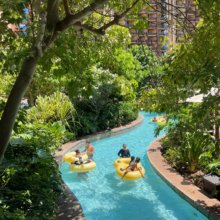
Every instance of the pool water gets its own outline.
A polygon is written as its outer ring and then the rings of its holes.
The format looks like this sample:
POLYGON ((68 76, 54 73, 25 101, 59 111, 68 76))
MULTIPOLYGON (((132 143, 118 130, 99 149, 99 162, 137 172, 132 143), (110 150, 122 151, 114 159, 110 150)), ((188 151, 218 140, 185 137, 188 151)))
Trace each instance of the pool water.
POLYGON ((150 143, 155 139, 154 134, 154 129, 157 125, 148 121, 154 116, 154 114, 142 113, 145 118, 144 122, 138 127, 124 134, 100 140, 92 143, 95 148, 95 152, 94 159, 97 165, 96 169, 85 174, 78 174, 70 171, 68 163, 62 163, 61 168, 62 178, 76 196, 81 204, 84 213, 87 220, 174 220, 205 220, 207 218, 189 204, 170 188, 155 172, 151 166, 146 155, 146 151, 150 143), (120 150, 123 143, 126 143, 132 155, 136 156, 141 158, 141 162, 146 171, 145 178, 134 181, 123 181, 116 175, 113 163, 117 156, 118 151, 120 150))

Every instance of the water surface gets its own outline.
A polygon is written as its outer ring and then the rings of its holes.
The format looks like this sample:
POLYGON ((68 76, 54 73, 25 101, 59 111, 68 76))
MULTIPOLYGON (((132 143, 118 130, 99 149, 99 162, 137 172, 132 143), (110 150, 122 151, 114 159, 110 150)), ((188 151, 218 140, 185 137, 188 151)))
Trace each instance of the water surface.
POLYGON ((97 164, 96 169, 86 174, 78 174, 70 171, 67 163, 63 163, 61 167, 62 177, 65 182, 76 196, 81 204, 84 213, 87 220, 173 220, 205 220, 207 218, 189 204, 167 185, 155 172, 151 166, 146 155, 146 151, 150 143, 155 139, 154 134, 155 123, 151 123, 150 120, 155 114, 142 113, 145 118, 144 122, 138 127, 124 134, 117 136, 103 139, 92 143, 95 148, 95 154, 94 159, 97 164), (114 160, 117 158, 117 154, 123 143, 126 143, 132 155, 140 157, 142 164, 145 168, 146 172, 146 178, 134 181, 122 181, 116 174, 113 165, 114 160))

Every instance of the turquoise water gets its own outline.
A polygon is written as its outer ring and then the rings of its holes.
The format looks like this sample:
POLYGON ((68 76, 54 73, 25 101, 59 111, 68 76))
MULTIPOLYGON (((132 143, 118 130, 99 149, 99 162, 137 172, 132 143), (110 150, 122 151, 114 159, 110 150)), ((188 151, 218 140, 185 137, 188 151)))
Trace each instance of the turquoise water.
POLYGON ((69 171, 68 164, 64 162, 61 167, 62 178, 79 200, 82 206, 85 216, 87 220, 173 220, 205 220, 207 218, 194 208, 171 189, 155 172, 151 166, 146 155, 146 150, 151 142, 154 140, 154 132, 155 124, 148 121, 155 115, 147 113, 142 113, 146 119, 140 126, 125 134, 100 140, 92 143, 96 150, 94 158, 97 164, 96 169, 86 174, 79 174, 69 171), (122 181, 116 174, 113 165, 114 160, 117 158, 117 154, 123 143, 126 143, 132 155, 140 157, 142 164, 146 170, 146 178, 134 181, 122 181))

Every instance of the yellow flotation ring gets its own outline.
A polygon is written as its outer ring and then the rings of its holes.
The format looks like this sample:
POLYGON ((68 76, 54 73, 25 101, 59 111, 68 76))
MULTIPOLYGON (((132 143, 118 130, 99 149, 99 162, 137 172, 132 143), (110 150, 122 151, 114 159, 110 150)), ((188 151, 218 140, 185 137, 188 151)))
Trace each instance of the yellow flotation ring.
POLYGON ((79 172, 83 173, 81 172, 87 172, 94 169, 96 167, 96 163, 93 161, 83 164, 79 165, 74 164, 70 164, 70 170, 72 171, 79 172))
POLYGON ((160 119, 162 120, 158 120, 157 123, 157 124, 162 125, 166 124, 166 120, 164 119, 160 119))
POLYGON ((124 163, 121 164, 121 165, 116 168, 116 172, 119 177, 122 177, 123 177, 123 181, 124 180, 136 180, 143 177, 141 176, 143 175, 144 177, 145 171, 145 170, 143 166, 142 166, 139 162, 137 166, 140 171, 139 170, 133 171, 129 171, 124 177, 123 176, 126 171, 122 169, 124 169, 128 167, 128 164, 124 163), (140 174, 142 173, 142 175, 140 174), (141 170, 141 173, 140 172, 141 170))
MULTIPOLYGON (((126 171, 124 170, 123 172, 122 170, 128 167, 131 160, 130 156, 129 158, 119 158, 114 161, 114 167, 116 168, 116 172, 119 177, 122 177, 126 171)), ((142 173, 142 176, 140 172, 140 171, 136 170, 138 171, 131 171, 126 174, 123 179, 126 180, 135 180, 140 178, 145 174, 145 170, 141 164, 142 163, 138 163, 137 165, 138 169, 140 169, 142 173)))
POLYGON ((116 168, 123 163, 129 164, 131 160, 130 156, 129 158, 119 158, 114 161, 114 167, 116 168))
MULTIPOLYGON (((71 152, 66 154, 65 154, 63 158, 64 161, 67 162, 71 163, 79 160, 79 158, 75 157, 76 153, 75 152, 71 152)), ((82 154, 81 156, 83 160, 87 160, 88 158, 87 154, 82 154)))

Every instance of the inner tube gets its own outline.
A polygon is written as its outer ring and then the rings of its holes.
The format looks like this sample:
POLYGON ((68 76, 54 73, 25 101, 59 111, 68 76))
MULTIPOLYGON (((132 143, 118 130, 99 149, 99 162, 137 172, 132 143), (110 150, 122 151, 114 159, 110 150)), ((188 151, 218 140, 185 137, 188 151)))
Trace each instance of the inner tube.
POLYGON ((126 169, 128 167, 131 160, 130 156, 129 158, 119 158, 114 161, 114 166, 116 170, 116 173, 119 177, 123 177, 124 180, 134 180, 138 179, 142 177, 143 174, 144 177, 145 171, 145 170, 143 166, 139 162, 137 165, 138 169, 140 169, 140 171, 138 170, 134 171, 130 171, 124 176, 124 178, 123 176, 126 171, 122 169, 126 169), (141 173, 139 172, 141 171, 141 173), (140 174, 142 173, 142 175, 140 174))
POLYGON ((96 167, 96 163, 94 161, 90 161, 92 162, 85 163, 78 165, 74 164, 70 164, 70 170, 75 172, 84 173, 82 172, 87 172, 94 169, 96 167))
POLYGON ((126 163, 128 165, 130 163, 131 159, 130 157, 128 158, 119 158, 114 161, 114 167, 116 168, 123 163, 126 163))
POLYGON ((123 180, 136 180, 142 178, 142 176, 143 175, 144 177, 145 171, 145 170, 143 166, 142 167, 141 163, 138 163, 137 166, 139 170, 131 171, 127 172, 127 174, 123 177, 123 175, 127 171, 122 169, 124 169, 128 167, 128 164, 124 163, 123 163, 116 168, 116 172, 118 176, 123 178, 123 180), (140 170, 141 172, 140 174, 140 170), (141 173, 142 173, 142 174, 141 176, 141 173))
POLYGON ((157 124, 162 125, 166 124, 166 120, 164 119, 160 120, 159 121, 158 119, 157 124))
MULTIPOLYGON (((66 154, 65 154, 63 158, 64 161, 70 163, 72 163, 79 160, 79 158, 74 156, 77 154, 75 152, 71 152, 66 154)), ((87 154, 82 154, 81 156, 83 160, 87 160, 88 158, 87 154)))

